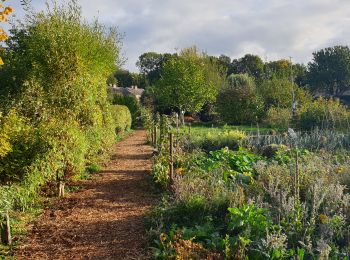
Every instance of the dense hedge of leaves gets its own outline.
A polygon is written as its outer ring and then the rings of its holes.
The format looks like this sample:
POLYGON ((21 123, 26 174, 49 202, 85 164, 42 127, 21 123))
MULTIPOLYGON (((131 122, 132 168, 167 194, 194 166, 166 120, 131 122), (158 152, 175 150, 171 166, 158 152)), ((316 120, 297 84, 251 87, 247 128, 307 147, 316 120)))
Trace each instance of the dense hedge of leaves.
POLYGON ((342 104, 341 104, 339 100, 333 99, 328 100, 323 98, 319 98, 313 101, 302 107, 302 108, 299 112, 298 120, 300 128, 306 130, 310 130, 314 128, 327 129, 348 129, 349 125, 349 119, 350 113, 348 109, 342 104))
MULTIPOLYGON (((106 79, 116 69, 120 62, 120 36, 115 29, 108 30, 98 23, 88 24, 82 20, 80 9, 74 0, 66 6, 60 6, 56 4, 45 12, 31 14, 29 19, 13 28, 4 59, 6 64, 0 68, 0 94, 2 114, 0 118, 0 195, 7 202, 0 205, 0 211, 13 207, 25 209, 35 203, 36 194, 45 183, 60 178, 70 179, 84 173, 86 166, 99 162, 116 139, 115 130, 121 126, 119 111, 112 107, 107 98, 106 79)), ((124 130, 130 127, 131 123, 129 118, 125 122, 124 130)), ((121 113, 123 119, 128 112, 124 109, 121 113)))
POLYGON ((112 115, 115 122, 115 126, 116 134, 122 134, 127 131, 130 130, 132 122, 132 116, 130 111, 127 106, 121 105, 113 105, 112 108, 112 115))
POLYGON ((138 100, 133 96, 127 96, 116 94, 114 94, 112 102, 116 105, 122 105, 126 106, 129 110, 131 114, 132 120, 132 125, 133 127, 138 126, 136 125, 140 123, 139 120, 139 119, 141 115, 141 106, 138 100))

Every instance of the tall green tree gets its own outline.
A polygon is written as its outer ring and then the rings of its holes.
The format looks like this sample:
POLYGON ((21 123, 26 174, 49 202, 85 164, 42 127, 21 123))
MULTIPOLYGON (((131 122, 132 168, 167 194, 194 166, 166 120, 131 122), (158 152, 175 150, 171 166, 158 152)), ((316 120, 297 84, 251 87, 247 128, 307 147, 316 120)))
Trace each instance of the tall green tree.
POLYGON ((120 69, 116 71, 114 75, 117 80, 119 88, 120 87, 122 87, 127 88, 132 86, 134 82, 133 75, 128 70, 120 69))
POLYGON ((255 79, 259 79, 262 75, 264 71, 264 63, 260 57, 256 55, 248 54, 246 54, 246 55, 238 60, 233 60, 231 64, 231 67, 232 73, 237 74, 247 74, 255 78, 255 79))
POLYGON ((313 59, 308 65, 308 81, 312 90, 318 92, 324 92, 331 95, 340 95, 345 91, 349 89, 350 83, 350 51, 349 47, 345 46, 335 46, 333 47, 325 48, 313 53, 313 59))
POLYGON ((280 78, 271 78, 273 79, 260 81, 257 88, 257 93, 263 98, 266 112, 270 107, 287 108, 292 108, 293 100, 293 92, 299 105, 307 102, 311 100, 310 95, 306 91, 294 84, 288 79, 284 78, 278 79, 280 78))
POLYGON ((272 78, 278 78, 282 79, 282 78, 286 79, 290 78, 291 74, 291 67, 292 65, 290 61, 285 59, 280 59, 282 60, 273 61, 266 63, 265 66, 266 66, 265 71, 267 71, 271 79, 272 78))
POLYGON ((218 59, 219 62, 222 67, 226 69, 227 73, 229 71, 231 63, 231 58, 229 56, 222 54, 221 54, 218 59))
POLYGON ((147 85, 154 85, 160 78, 161 73, 163 64, 174 54, 167 54, 169 53, 162 54, 154 52, 148 52, 143 54, 142 54, 139 58, 136 64, 136 65, 139 69, 141 74, 143 74, 147 79, 147 85))
POLYGON ((156 86, 156 98, 159 105, 162 109, 170 108, 178 110, 182 115, 186 112, 190 112, 194 113, 199 111, 207 101, 211 101, 215 100, 217 92, 214 82, 207 74, 207 65, 205 61, 205 55, 199 53, 195 47, 182 50, 178 56, 172 56, 163 66, 161 77, 156 86))

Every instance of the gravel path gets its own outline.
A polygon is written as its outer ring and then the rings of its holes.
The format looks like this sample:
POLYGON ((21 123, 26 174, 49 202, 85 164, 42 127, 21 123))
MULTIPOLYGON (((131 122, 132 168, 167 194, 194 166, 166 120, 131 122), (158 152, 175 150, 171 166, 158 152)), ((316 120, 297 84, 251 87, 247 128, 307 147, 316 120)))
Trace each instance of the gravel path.
POLYGON ((131 136, 115 145, 112 159, 101 172, 97 174, 90 180, 79 183, 84 188, 55 203, 54 207, 48 210, 34 223, 32 231, 27 240, 18 250, 15 255, 15 259, 147 259, 149 254, 147 247, 146 231, 143 224, 144 213, 157 201, 155 195, 150 191, 147 176, 151 168, 151 160, 152 148, 144 144, 146 139, 146 131, 136 131, 131 136))

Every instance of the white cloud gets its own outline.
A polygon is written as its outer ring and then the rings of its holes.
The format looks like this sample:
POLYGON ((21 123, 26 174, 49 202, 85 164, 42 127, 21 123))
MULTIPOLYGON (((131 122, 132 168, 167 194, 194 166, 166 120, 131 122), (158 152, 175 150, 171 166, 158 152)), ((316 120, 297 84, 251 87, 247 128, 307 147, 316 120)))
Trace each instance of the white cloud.
MULTIPOLYGON (((200 48, 213 55, 227 54, 233 58, 237 58, 247 53, 254 53, 270 59, 283 58, 291 56, 298 62, 309 62, 312 52, 318 49, 338 44, 350 45, 350 20, 347 16, 350 12, 350 2, 346 0, 248 0, 244 1, 238 0, 140 0, 100 0, 92 4, 90 0, 80 0, 83 10, 83 15, 88 19, 98 16, 101 22, 111 25, 117 25, 126 35, 124 42, 124 51, 128 59, 126 67, 131 70, 136 70, 135 63, 139 55, 147 51, 166 52, 174 52, 175 48, 180 48, 195 44, 200 48)), ((43 8, 45 0, 32 0, 33 5, 38 9, 43 8)), ((16 8, 19 8, 18 0, 8 0, 16 8)), ((22 10, 18 9, 17 16, 21 16, 22 10)))

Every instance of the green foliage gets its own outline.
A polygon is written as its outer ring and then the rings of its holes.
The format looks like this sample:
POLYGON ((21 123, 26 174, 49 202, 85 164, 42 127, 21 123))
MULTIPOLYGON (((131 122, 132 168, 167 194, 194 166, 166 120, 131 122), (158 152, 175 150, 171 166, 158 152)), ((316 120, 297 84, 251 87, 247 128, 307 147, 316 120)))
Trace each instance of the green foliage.
POLYGON ((113 104, 118 105, 122 105, 127 106, 131 114, 132 120, 132 127, 135 127, 140 124, 141 108, 141 106, 138 100, 133 96, 126 96, 115 94, 113 98, 113 104))
POLYGON ((313 53, 313 59, 308 65, 308 80, 311 87, 315 92, 324 92, 331 95, 337 95, 342 94, 346 89, 347 91, 350 84, 350 49, 346 46, 335 46, 333 47, 325 48, 313 53))
POLYGON ((101 166, 94 164, 92 164, 86 167, 86 171, 91 174, 92 173, 96 173, 102 170, 101 166))
POLYGON ((115 126, 115 131, 117 135, 121 135, 125 133, 126 131, 130 130, 132 123, 132 116, 127 106, 121 105, 113 105, 111 108, 115 126))
POLYGON ((258 93, 260 94, 264 101, 265 106, 265 110, 267 110, 271 107, 285 108, 289 108, 291 109, 293 101, 293 93, 295 93, 296 99, 299 105, 309 102, 311 100, 311 96, 305 91, 294 84, 293 84, 287 79, 283 79, 273 78, 275 79, 261 81, 257 89, 258 93))
POLYGON ((253 205, 244 205, 239 208, 228 208, 229 214, 229 221, 228 225, 231 230, 237 235, 251 239, 256 240, 265 237, 266 233, 270 226, 272 221, 268 216, 268 212, 265 209, 259 208, 253 205))
MULTIPOLYGON (((157 254, 165 257, 204 256, 216 254, 216 258, 257 259, 290 259, 294 258, 307 259, 327 257, 336 259, 346 255, 348 245, 347 234, 350 223, 348 186, 349 158, 348 152, 340 152, 336 156, 324 151, 315 153, 302 149, 293 149, 283 145, 274 145, 262 151, 268 158, 262 157, 246 150, 232 151, 225 149, 214 151, 208 153, 193 151, 189 153, 179 150, 175 157, 175 175, 171 187, 171 194, 154 210, 150 216, 155 237, 154 247, 157 254), (298 181, 294 178, 297 170, 298 181)), ((169 154, 164 154, 155 158, 157 165, 164 167, 163 176, 168 176, 169 154)), ((169 180, 167 180, 165 188, 169 188, 169 180)), ((303 146, 303 142, 298 140, 298 145, 303 146)), ((309 140, 315 144, 319 141, 309 140)), ((289 136, 289 147, 291 141, 289 136)))
POLYGON ((164 63, 169 60, 172 56, 176 56, 176 54, 161 54, 153 52, 146 52, 140 56, 136 64, 139 69, 141 74, 146 78, 146 86, 152 86, 160 79, 160 75, 161 75, 164 63))
POLYGON ((271 78, 286 79, 290 78, 292 70, 292 65, 290 61, 285 59, 280 59, 282 60, 272 61, 265 64, 265 71, 272 75, 268 78, 271 78))
POLYGON ((208 77, 206 73, 207 67, 203 55, 198 54, 197 48, 190 48, 182 51, 179 56, 172 56, 163 66, 161 78, 156 85, 157 87, 155 92, 157 101, 161 108, 165 109, 168 108, 174 108, 180 111, 197 112, 202 108, 206 101, 214 101, 217 91, 212 81, 208 81, 208 77))
POLYGON ((118 85, 118 81, 114 75, 110 75, 107 80, 106 82, 108 86, 112 86, 116 85, 116 86, 118 85))
POLYGON ((202 135, 192 135, 191 138, 191 142, 194 147, 202 149, 206 151, 210 151, 217 150, 226 147, 236 151, 246 138, 246 136, 244 132, 236 130, 226 130, 228 131, 216 132, 212 132, 208 131, 206 134, 202 135))
POLYGON ((263 103, 259 96, 256 95, 256 87, 253 79, 246 74, 241 74, 237 75, 231 75, 228 79, 228 86, 221 89, 217 98, 218 111, 222 118, 225 122, 233 124, 252 123, 258 121, 262 114, 263 107, 263 103))
POLYGON ((158 157, 154 162, 152 169, 152 173, 154 182, 159 185, 163 189, 167 187, 169 183, 169 166, 167 162, 167 157, 163 156, 162 157, 158 157))
MULTIPOLYGON (((3 113, 0 119, 0 196, 7 199, 6 205, 0 205, 0 212, 6 208, 26 210, 38 203, 38 195, 40 190, 46 183, 60 179, 68 180, 86 173, 86 165, 97 165, 115 141, 115 124, 114 119, 118 120, 120 115, 112 117, 110 105, 107 99, 106 79, 116 70, 116 62, 119 63, 120 37, 115 29, 108 30, 97 22, 89 24, 82 19, 80 9, 74 0, 65 6, 54 3, 44 12, 27 14, 29 18, 15 28, 6 50, 6 65, 0 70, 0 95, 3 113)), ((130 113, 126 124, 131 124, 130 113)))
POLYGON ((253 167, 256 162, 261 158, 247 151, 241 149, 241 150, 235 152, 231 151, 226 148, 219 150, 210 152, 210 156, 208 158, 201 162, 200 167, 210 172, 212 172, 219 169, 222 170, 222 179, 227 183, 233 182, 240 184, 248 184, 252 181, 252 177, 255 175, 255 171, 253 167))
POLYGON ((114 77, 116 80, 118 84, 116 84, 120 87, 122 87, 126 88, 130 87, 134 85, 132 74, 129 71, 121 69, 114 73, 114 77))
POLYGON ((315 128, 326 129, 347 129, 349 126, 349 112, 347 108, 338 101, 340 100, 332 99, 327 100, 323 98, 319 98, 312 102, 307 104, 301 108, 298 114, 298 119, 300 128, 306 130, 310 130, 315 128))
POLYGON ((265 123, 269 126, 273 128, 284 129, 286 130, 290 124, 292 117, 292 113, 291 108, 286 108, 270 107, 268 111, 267 110, 267 115, 265 121, 265 123))
POLYGON ((237 74, 247 74, 252 77, 256 79, 258 79, 262 76, 264 68, 264 63, 260 57, 256 55, 248 54, 246 54, 246 55, 238 60, 233 60, 231 65, 232 67, 232 73, 237 74))

